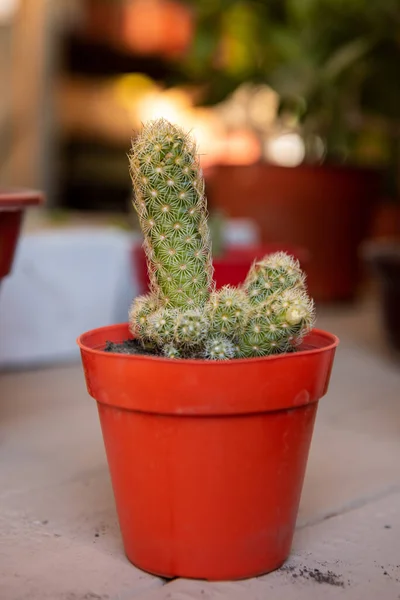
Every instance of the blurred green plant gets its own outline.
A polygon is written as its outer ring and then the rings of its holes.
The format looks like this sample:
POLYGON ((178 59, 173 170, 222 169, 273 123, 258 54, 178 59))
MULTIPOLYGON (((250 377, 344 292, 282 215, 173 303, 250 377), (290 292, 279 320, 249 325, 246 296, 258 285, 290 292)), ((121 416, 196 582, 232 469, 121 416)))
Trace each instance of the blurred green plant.
POLYGON ((327 150, 327 159, 398 165, 400 128, 400 86, 398 82, 400 59, 400 2, 396 0, 282 0, 186 0, 192 7, 196 17, 196 33, 190 50, 182 66, 187 81, 202 86, 206 103, 213 104, 223 100, 244 81, 268 83, 281 97, 280 114, 283 120, 298 125, 306 136, 318 135, 324 140, 327 150))

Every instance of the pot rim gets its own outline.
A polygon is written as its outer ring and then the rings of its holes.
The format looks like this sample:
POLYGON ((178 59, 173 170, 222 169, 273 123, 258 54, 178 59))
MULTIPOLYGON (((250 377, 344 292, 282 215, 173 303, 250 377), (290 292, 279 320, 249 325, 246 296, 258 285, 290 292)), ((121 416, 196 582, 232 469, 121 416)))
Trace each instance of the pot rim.
POLYGON ((37 190, 26 188, 4 188, 0 187, 0 210, 13 210, 30 206, 41 205, 44 201, 43 193, 37 190))
MULTIPOLYGON (((273 355, 259 357, 245 358, 238 358, 218 361, 203 359, 184 359, 180 358, 176 359, 158 356, 131 354, 125 354, 110 352, 96 348, 93 348, 85 342, 87 338, 101 331, 113 330, 116 327, 126 326, 126 323, 119 323, 92 329, 81 334, 76 341, 81 351, 99 356, 106 356, 111 359, 120 358, 127 360, 153 361, 166 364, 172 363, 175 364, 196 365, 200 366, 213 365, 218 365, 225 368, 232 365, 241 364, 257 363, 261 362, 282 360, 288 357, 293 357, 293 353, 284 353, 273 355)), ((315 328, 307 336, 315 335, 326 342, 321 344, 321 346, 297 351, 295 354, 296 357, 316 354, 335 349, 339 343, 339 338, 333 334, 321 329, 315 328)), ((135 338, 131 334, 131 339, 135 338)))

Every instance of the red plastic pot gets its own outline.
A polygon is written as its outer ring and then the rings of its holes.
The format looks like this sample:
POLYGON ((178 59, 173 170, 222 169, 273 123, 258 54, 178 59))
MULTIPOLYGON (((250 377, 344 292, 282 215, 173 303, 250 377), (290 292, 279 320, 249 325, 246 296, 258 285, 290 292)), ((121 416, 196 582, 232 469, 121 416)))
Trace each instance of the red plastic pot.
POLYGON ((14 190, 0 190, 0 282, 10 272, 25 210, 28 207, 40 204, 44 198, 40 193, 35 191, 18 189, 14 190))
POLYGON ((379 178, 377 173, 370 170, 345 167, 303 165, 295 168, 289 168, 261 163, 247 166, 227 165, 216 166, 205 171, 208 198, 210 209, 218 209, 229 217, 240 217, 253 218, 257 223, 264 243, 274 242, 299 246, 309 251, 310 259, 307 268, 309 291, 314 300, 323 302, 354 299, 360 279, 358 248, 362 240, 367 236, 372 219, 373 206, 378 194, 379 178))
POLYGON ((236 579, 259 575, 278 568, 289 556, 318 401, 327 391, 337 340, 335 336, 316 329, 308 336, 302 351, 273 357, 215 362, 199 360, 174 360, 155 357, 107 353, 102 350, 107 340, 118 342, 130 337, 127 324, 95 329, 78 338, 88 391, 97 403, 126 555, 130 561, 143 570, 169 578, 177 576, 213 580, 236 579))
MULTIPOLYGON (((225 285, 231 285, 236 286, 243 283, 254 260, 263 258, 265 255, 280 251, 286 252, 299 260, 303 269, 305 269, 309 259, 309 255, 307 251, 299 247, 276 243, 267 244, 241 247, 243 246, 232 246, 221 256, 213 260, 214 270, 214 280, 218 289, 225 285)), ((133 272, 138 276, 140 289, 140 293, 144 293, 148 290, 149 281, 146 258, 144 251, 141 245, 136 244, 132 249, 133 272)))

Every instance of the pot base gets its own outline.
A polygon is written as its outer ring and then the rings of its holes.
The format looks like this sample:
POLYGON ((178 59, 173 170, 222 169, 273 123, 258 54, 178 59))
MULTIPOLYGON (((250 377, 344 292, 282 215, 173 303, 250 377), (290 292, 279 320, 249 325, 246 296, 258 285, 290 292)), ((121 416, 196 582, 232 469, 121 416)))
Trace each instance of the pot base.
POLYGON ((271 566, 268 570, 249 572, 248 571, 242 575, 238 574, 239 573, 231 574, 227 573, 225 577, 208 578, 203 575, 199 576, 194 576, 186 575, 182 576, 177 574, 165 573, 157 572, 146 566, 133 561, 125 552, 126 559, 135 567, 142 571, 157 577, 171 581, 180 577, 191 580, 201 580, 213 582, 224 581, 241 581, 265 575, 280 569, 284 565, 290 554, 283 560, 278 562, 275 566, 271 566))

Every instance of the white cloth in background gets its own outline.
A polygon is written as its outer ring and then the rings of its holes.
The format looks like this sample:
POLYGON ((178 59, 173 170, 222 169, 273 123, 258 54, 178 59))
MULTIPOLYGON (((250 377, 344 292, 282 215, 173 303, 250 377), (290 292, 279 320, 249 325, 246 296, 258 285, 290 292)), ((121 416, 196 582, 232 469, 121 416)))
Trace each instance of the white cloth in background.
POLYGON ((260 242, 261 237, 258 225, 251 219, 243 218, 238 218, 234 219, 230 219, 226 221, 223 234, 223 242, 228 246, 241 246, 243 247, 255 245, 260 242))
MULTIPOLYGON (((142 242, 140 235, 135 236, 117 229, 105 228, 79 228, 47 231, 21 236, 11 275, 4 279, 0 291, 0 369, 19 367, 39 366, 79 359, 79 351, 76 345, 76 338, 85 331, 110 324, 127 321, 129 306, 139 290, 135 267, 132 263, 131 252, 133 244, 142 242)), ((258 242, 259 238, 257 226, 247 219, 233 219, 226 222, 223 241, 228 245, 250 245, 258 242)))
POLYGON ((91 229, 83 229, 42 232, 21 237, 11 274, 3 280, 0 292, 0 368, 36 366, 80 358, 75 339, 84 331, 109 324, 127 321, 128 309, 133 297, 137 294, 138 286, 131 260, 131 248, 136 238, 131 234, 115 229, 91 229))

